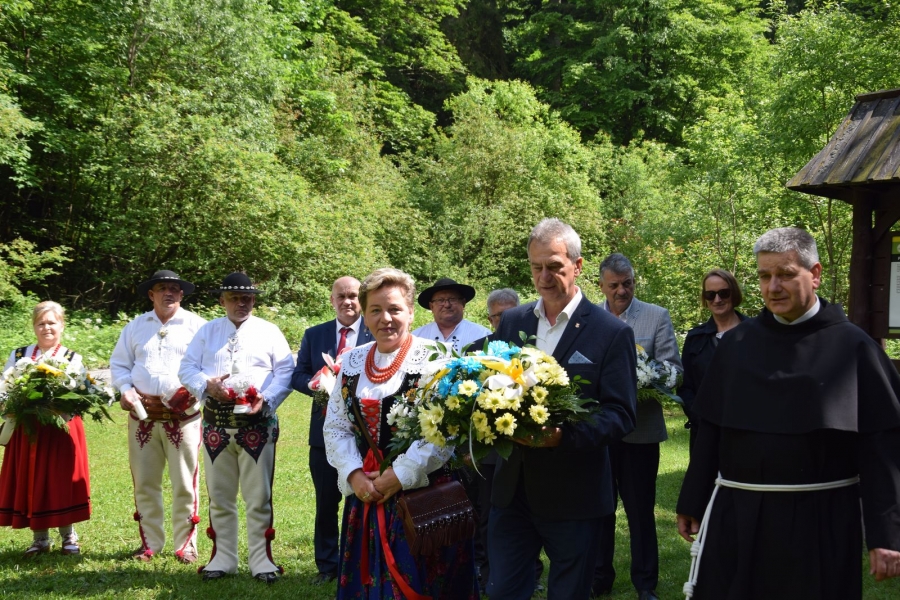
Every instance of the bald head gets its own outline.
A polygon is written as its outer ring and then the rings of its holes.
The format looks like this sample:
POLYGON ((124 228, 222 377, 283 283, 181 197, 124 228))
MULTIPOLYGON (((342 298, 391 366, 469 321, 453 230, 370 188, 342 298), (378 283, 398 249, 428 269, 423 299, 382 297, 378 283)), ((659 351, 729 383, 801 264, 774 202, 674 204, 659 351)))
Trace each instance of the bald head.
POLYGON ((358 297, 360 286, 360 282, 354 278, 347 275, 336 280, 333 285, 330 300, 335 311, 337 320, 344 326, 350 326, 358 319, 361 309, 358 297))

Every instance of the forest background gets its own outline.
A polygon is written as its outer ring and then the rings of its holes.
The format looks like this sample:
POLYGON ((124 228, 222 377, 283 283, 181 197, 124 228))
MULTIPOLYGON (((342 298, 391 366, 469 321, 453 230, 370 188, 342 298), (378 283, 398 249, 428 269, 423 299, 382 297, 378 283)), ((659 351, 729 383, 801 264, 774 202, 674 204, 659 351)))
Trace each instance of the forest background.
MULTIPOLYGON (((158 268, 170 268, 208 290, 232 270, 245 270, 264 287, 268 314, 305 324, 326 317, 333 278, 391 264, 412 274, 422 289, 443 275, 475 285, 481 302, 492 287, 512 287, 533 296, 524 249, 529 230, 543 216, 557 216, 573 224, 582 236, 587 270, 581 284, 595 301, 598 262, 611 251, 625 252, 636 265, 639 298, 666 306, 681 333, 704 319, 698 303, 699 279, 711 267, 729 268, 749 292, 744 309, 752 314, 762 305, 755 287, 752 241, 770 226, 807 227, 817 238, 825 271, 821 295, 845 303, 851 230, 849 206, 837 201, 787 191, 784 183, 821 149, 854 102, 855 94, 900 86, 900 4, 881 1, 621 0, 0 0, 0 313, 23 314, 23 306, 49 297, 86 314, 114 320, 149 308, 134 287, 158 268)), ((211 304, 212 298, 196 293, 187 304, 211 304)))

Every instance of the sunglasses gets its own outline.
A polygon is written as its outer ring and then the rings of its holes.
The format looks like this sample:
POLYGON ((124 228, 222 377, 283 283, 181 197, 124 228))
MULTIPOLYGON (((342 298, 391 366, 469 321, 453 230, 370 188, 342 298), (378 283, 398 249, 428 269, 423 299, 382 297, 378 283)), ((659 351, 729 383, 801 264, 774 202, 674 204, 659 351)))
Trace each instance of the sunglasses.
POLYGON ((731 291, 728 287, 720 290, 711 290, 703 292, 703 296, 706 301, 713 302, 717 294, 722 300, 728 300, 731 296, 731 291))

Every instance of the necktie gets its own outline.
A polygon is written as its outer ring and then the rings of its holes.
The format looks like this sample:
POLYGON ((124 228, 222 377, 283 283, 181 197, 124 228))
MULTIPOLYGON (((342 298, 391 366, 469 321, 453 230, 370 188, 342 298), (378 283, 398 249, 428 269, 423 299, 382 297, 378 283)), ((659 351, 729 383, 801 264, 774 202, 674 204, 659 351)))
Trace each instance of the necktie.
POLYGON ((347 335, 352 329, 349 327, 342 327, 340 331, 340 337, 337 348, 336 356, 340 356, 341 352, 342 352, 346 345, 346 341, 347 335))

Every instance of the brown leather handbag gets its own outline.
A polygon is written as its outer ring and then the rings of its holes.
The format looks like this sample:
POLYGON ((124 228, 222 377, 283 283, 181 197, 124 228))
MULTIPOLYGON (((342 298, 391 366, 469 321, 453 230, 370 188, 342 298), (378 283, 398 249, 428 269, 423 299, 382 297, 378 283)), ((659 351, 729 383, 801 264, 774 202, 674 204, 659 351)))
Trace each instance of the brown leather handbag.
MULTIPOLYGON (((403 522, 404 530, 411 553, 414 557, 437 554, 441 548, 474 538, 476 529, 476 520, 474 508, 461 483, 455 479, 438 483, 431 482, 427 487, 398 494, 398 512, 403 522)), ((375 444, 367 428, 356 403, 351 401, 357 422, 375 456, 380 458, 382 454, 375 444)))

